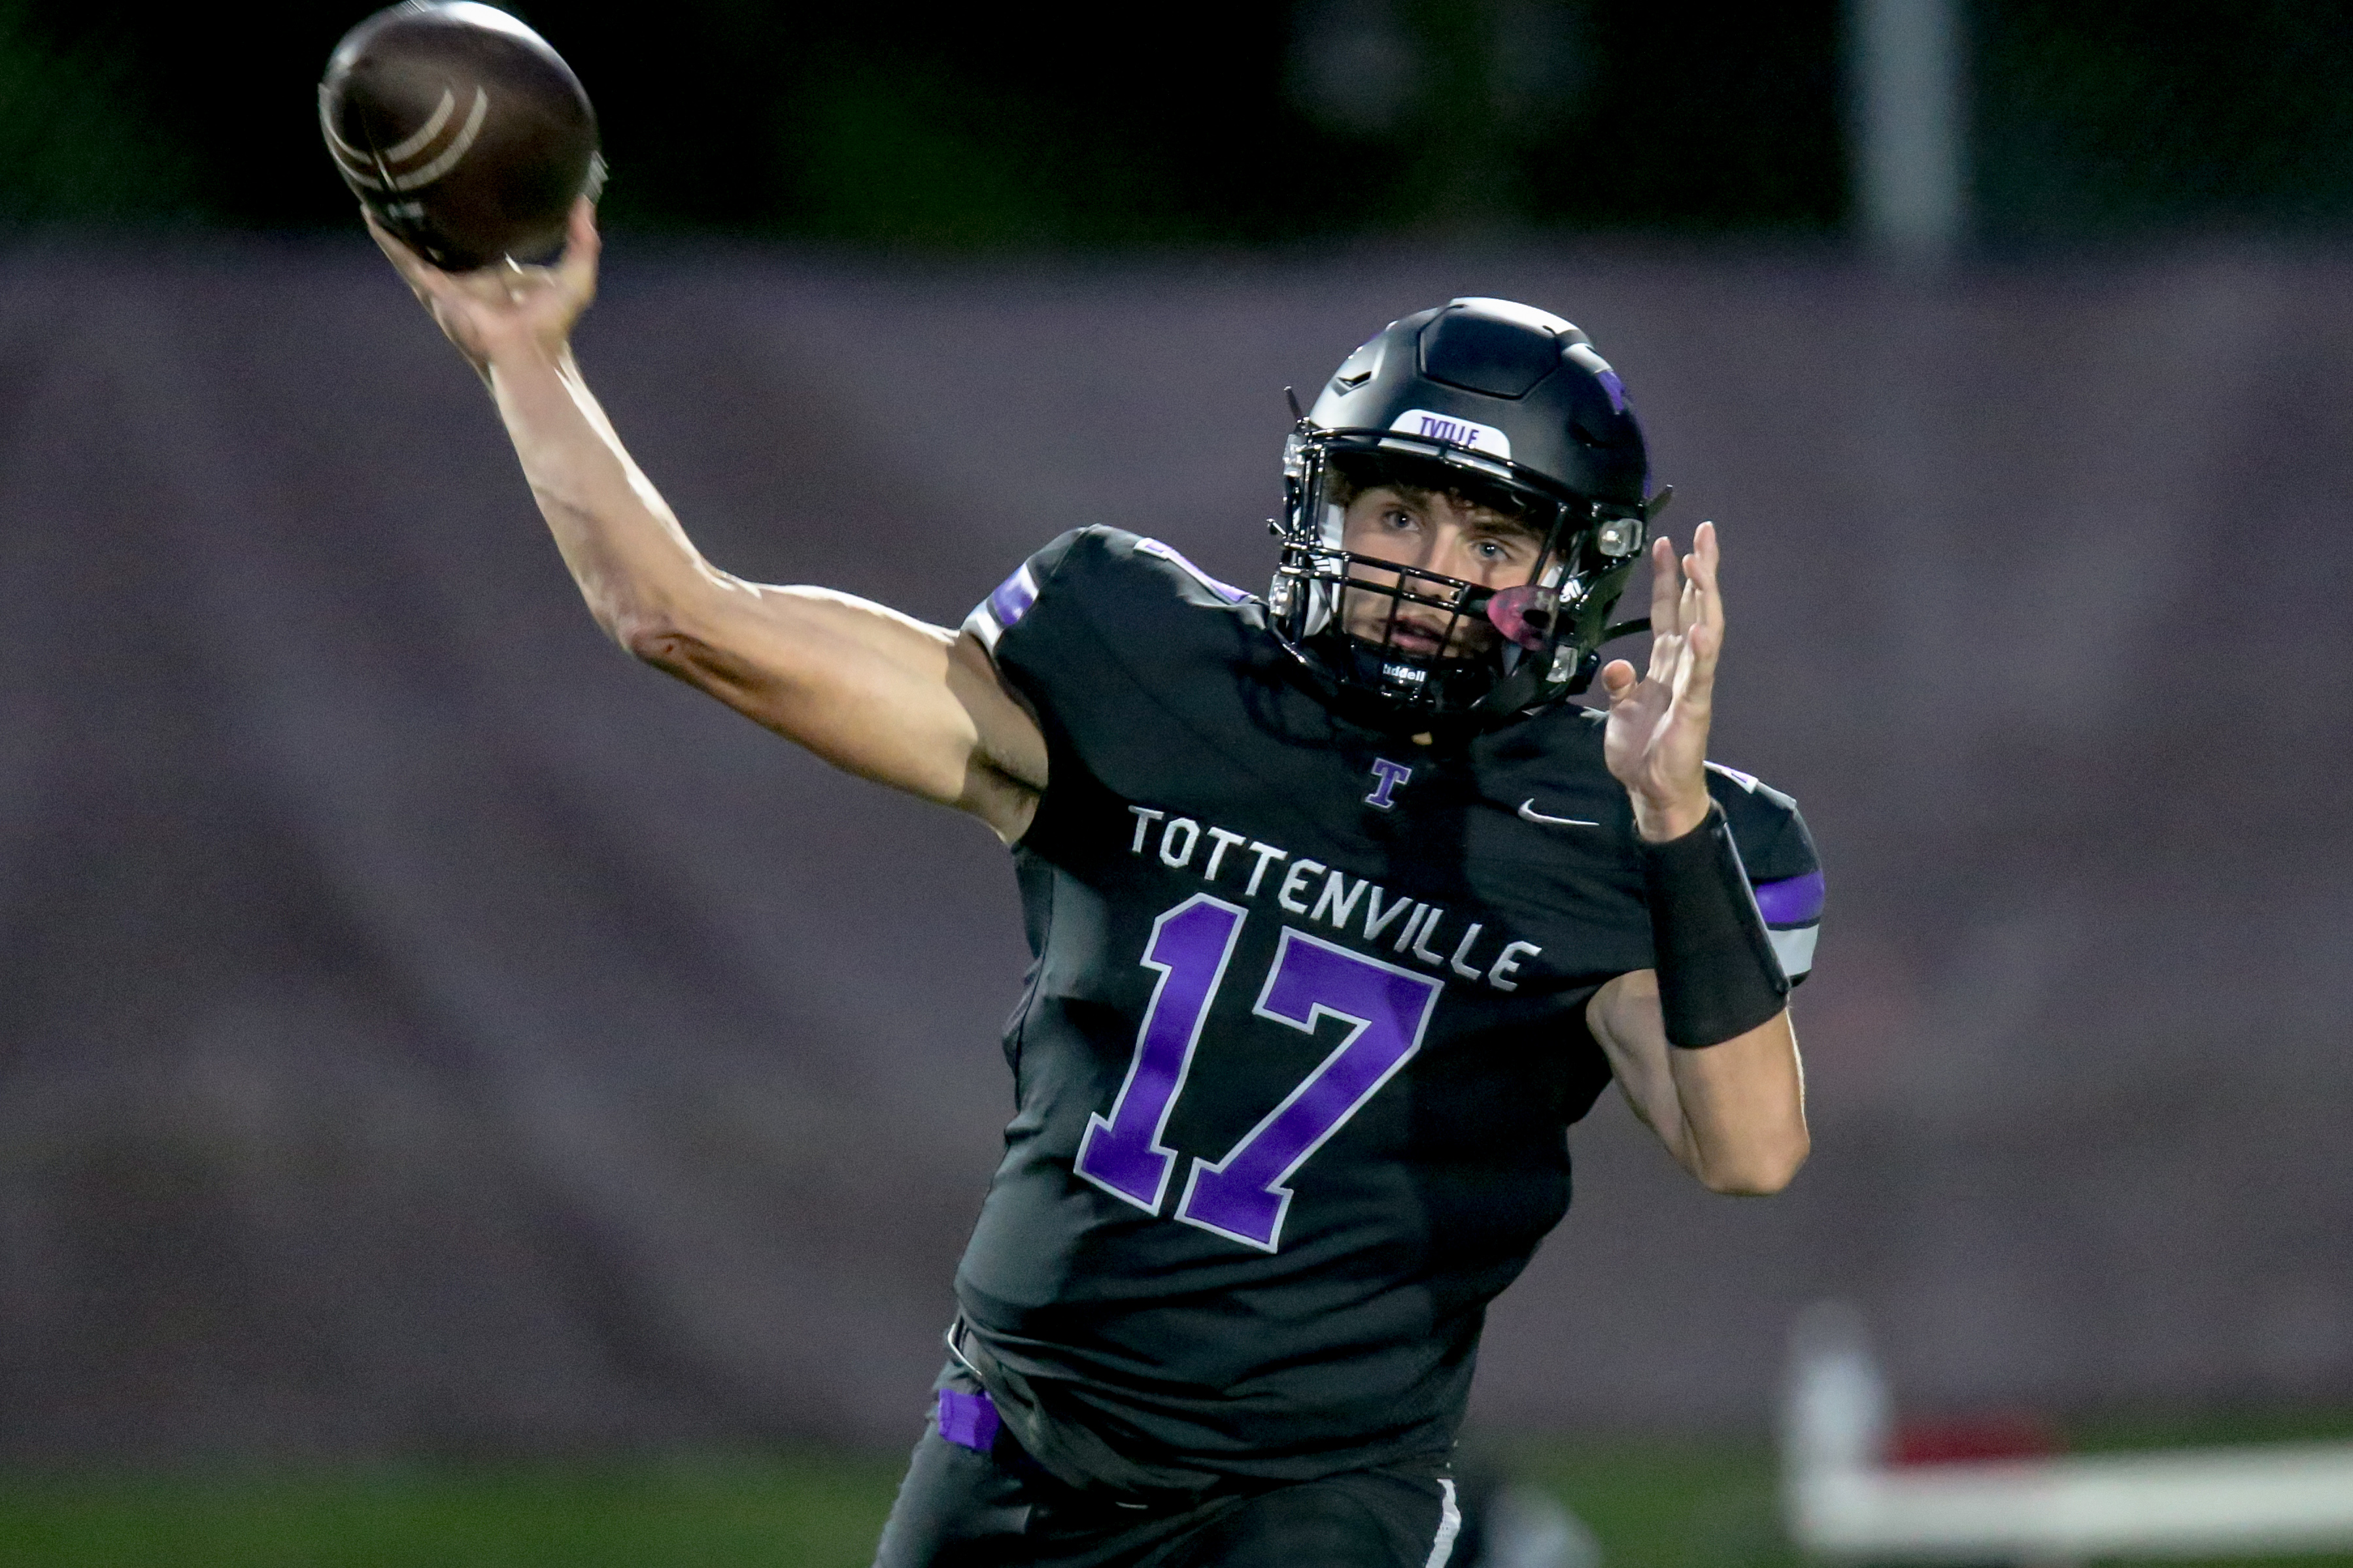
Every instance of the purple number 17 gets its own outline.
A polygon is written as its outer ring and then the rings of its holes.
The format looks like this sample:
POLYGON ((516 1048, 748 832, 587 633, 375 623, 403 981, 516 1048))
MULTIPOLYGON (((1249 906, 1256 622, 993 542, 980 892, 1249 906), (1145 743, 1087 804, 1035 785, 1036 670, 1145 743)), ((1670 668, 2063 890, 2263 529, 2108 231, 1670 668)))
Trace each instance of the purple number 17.
MULTIPOLYGON (((1294 1089, 1215 1164, 1196 1158, 1175 1218, 1270 1252, 1276 1250, 1292 1194, 1288 1179, 1416 1054, 1442 984, 1435 979, 1360 955, 1294 929, 1287 928, 1253 1012, 1311 1035, 1326 1016, 1349 1025, 1347 1035, 1294 1089)), ((1159 916, 1142 963, 1161 974, 1124 1081, 1108 1116, 1093 1114, 1075 1163, 1078 1174, 1147 1212, 1158 1214, 1176 1153, 1160 1142, 1247 911, 1200 893, 1159 916)))

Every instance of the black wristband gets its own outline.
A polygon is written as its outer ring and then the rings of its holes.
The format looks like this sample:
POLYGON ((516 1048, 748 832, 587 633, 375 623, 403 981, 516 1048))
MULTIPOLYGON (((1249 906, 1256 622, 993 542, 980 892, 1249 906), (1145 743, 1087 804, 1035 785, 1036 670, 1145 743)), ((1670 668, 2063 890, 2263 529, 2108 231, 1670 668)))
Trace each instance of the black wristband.
POLYGON ((1729 1040, 1767 1021, 1783 1009, 1790 984, 1774 951, 1724 812, 1714 804, 1702 826, 1669 842, 1641 846, 1662 1008, 1668 1040, 1676 1047, 1696 1049, 1729 1040))

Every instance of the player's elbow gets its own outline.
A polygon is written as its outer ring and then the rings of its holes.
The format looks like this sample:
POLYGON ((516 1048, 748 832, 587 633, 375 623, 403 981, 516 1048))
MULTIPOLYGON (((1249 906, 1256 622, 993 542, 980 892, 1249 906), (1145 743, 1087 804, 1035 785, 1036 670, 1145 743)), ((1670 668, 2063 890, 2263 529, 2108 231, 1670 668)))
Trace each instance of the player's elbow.
MULTIPOLYGON (((758 668, 704 627, 666 614, 641 613, 600 619, 621 646, 638 660, 719 700, 760 722, 779 728, 774 705, 779 690, 776 671, 758 668)), ((783 731, 800 739, 793 730, 783 731)))
POLYGON ((1698 1177, 1712 1193, 1735 1196, 1765 1196, 1778 1194, 1788 1186, 1810 1153, 1810 1135, 1801 1128, 1789 1134, 1717 1155, 1703 1163, 1698 1177))
POLYGON ((650 607, 618 608, 596 616, 609 636, 637 659, 671 674, 684 676, 708 661, 709 648, 670 613, 650 607))

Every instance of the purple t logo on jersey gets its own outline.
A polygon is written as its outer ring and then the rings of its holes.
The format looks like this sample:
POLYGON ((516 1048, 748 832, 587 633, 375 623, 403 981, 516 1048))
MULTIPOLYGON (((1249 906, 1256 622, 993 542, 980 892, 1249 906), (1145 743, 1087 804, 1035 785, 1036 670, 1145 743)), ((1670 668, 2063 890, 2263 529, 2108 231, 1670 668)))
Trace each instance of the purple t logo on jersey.
POLYGON ((1366 804, 1386 811, 1393 807, 1392 793, 1395 787, 1410 780, 1412 768, 1377 757, 1371 770, 1379 782, 1374 791, 1364 798, 1366 804))

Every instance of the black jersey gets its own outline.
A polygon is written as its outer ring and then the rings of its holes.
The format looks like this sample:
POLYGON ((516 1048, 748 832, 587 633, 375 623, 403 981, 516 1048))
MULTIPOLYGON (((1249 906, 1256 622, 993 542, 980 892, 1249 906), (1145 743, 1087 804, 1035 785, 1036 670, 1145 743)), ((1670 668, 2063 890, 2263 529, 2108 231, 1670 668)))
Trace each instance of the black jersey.
MULTIPOLYGON (((1004 1042, 1018 1091, 1006 1152, 956 1279, 967 1350, 1025 1447, 1070 1481, 1124 1488, 1196 1488, 1224 1476, 1292 1480, 1445 1452, 1464 1405, 1485 1304, 1516 1276, 1570 1201, 1566 1127, 1584 1115, 1611 1076, 1582 1011, 1603 982, 1653 962, 1628 796, 1603 767, 1601 715, 1567 704, 1475 735, 1428 744, 1350 723, 1322 701, 1267 626, 1260 601, 1212 580, 1159 542, 1097 528, 1065 535, 1030 559, 967 622, 1035 711, 1049 747, 1050 784, 1015 855, 1034 965, 1004 1042)), ((1820 887, 1812 845, 1791 801, 1743 774, 1710 773, 1792 973, 1809 964, 1820 887)))

